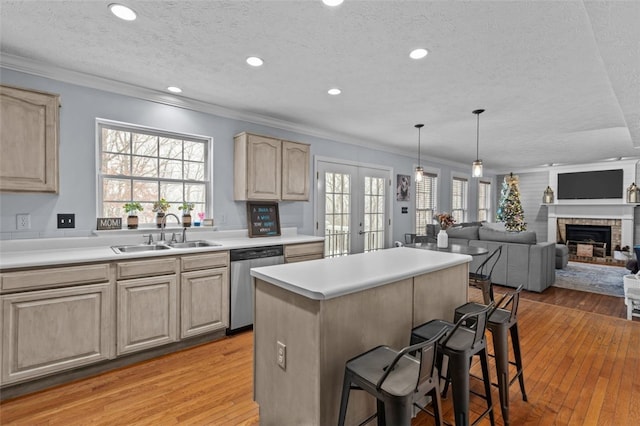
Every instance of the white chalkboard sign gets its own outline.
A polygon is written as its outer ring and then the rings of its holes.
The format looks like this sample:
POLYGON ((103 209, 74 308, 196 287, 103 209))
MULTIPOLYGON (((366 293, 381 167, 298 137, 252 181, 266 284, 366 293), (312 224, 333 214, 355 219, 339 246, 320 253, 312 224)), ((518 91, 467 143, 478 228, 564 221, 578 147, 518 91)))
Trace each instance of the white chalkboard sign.
POLYGON ((247 202, 247 207, 248 229, 249 237, 258 237, 279 236, 281 235, 280 226, 278 204, 273 202, 247 202))

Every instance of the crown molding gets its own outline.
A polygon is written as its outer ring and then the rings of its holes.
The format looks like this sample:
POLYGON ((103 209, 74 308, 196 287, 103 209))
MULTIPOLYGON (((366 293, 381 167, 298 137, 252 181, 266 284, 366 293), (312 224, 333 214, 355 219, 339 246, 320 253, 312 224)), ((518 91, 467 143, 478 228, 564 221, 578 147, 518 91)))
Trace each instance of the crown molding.
MULTIPOLYGON (((50 64, 6 53, 0 51, 0 66, 7 69, 71 84, 126 96, 175 107, 196 111, 230 119, 248 122, 329 140, 368 148, 413 158, 413 153, 408 150, 393 149, 386 145, 349 136, 341 133, 329 131, 310 126, 303 125, 258 114, 238 111, 221 106, 185 97, 174 96, 161 91, 151 89, 91 74, 80 72, 50 64)), ((431 156, 431 161, 441 165, 445 165, 459 169, 467 167, 464 163, 460 163, 431 156)))

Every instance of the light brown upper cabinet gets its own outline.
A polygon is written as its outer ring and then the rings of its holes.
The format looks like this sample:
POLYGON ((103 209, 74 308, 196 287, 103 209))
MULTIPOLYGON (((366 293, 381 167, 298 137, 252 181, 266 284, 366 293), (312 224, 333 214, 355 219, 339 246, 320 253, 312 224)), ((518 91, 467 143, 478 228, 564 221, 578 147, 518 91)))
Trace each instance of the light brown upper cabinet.
POLYGON ((0 157, 0 191, 23 192, 41 192, 58 193, 58 159, 59 113, 60 99, 59 95, 0 85, 0 115, 2 124, 0 128, 0 149, 3 154, 0 157))
POLYGON ((308 144, 293 142, 244 132, 235 136, 234 163, 234 200, 309 200, 309 168, 310 150, 308 144))
POLYGON ((282 200, 309 200, 309 162, 310 154, 309 145, 295 142, 286 141, 282 141, 282 200))

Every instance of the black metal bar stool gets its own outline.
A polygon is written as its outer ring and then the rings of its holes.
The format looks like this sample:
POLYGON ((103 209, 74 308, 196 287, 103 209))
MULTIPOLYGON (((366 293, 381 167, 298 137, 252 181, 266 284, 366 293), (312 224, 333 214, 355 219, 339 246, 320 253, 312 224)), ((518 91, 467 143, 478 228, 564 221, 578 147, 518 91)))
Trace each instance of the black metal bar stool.
POLYGON ((487 409, 472 423, 475 424, 489 414, 491 425, 495 424, 491 394, 491 383, 489 373, 486 346, 485 329, 489 311, 493 308, 492 304, 485 306, 481 306, 477 309, 464 315, 454 324, 441 320, 433 320, 412 329, 411 344, 426 340, 430 340, 436 332, 444 327, 448 329, 447 333, 438 346, 439 350, 438 359, 438 369, 442 367, 443 355, 447 355, 448 359, 447 377, 452 381, 455 422, 456 426, 469 426, 469 410, 470 376, 469 372, 472 356, 479 355, 482 368, 485 395, 478 395, 485 398, 487 402, 487 409), (467 328, 466 323, 473 324, 467 328))
POLYGON ((430 339, 421 341, 397 351, 387 346, 378 346, 346 362, 338 425, 343 426, 345 421, 350 390, 354 389, 366 391, 377 398, 377 412, 360 424, 365 424, 378 416, 378 425, 401 426, 410 426, 413 405, 427 412, 418 402, 427 394, 431 397, 436 425, 442 425, 442 412, 439 385, 439 374, 436 368, 438 341, 447 330, 443 328, 430 339))
POLYGON ((493 291, 491 281, 492 272, 501 256, 503 246, 501 245, 489 255, 474 272, 469 272, 469 285, 478 288, 482 291, 484 303, 487 304, 491 303, 494 299, 493 291))
MULTIPOLYGON (((524 289, 522 285, 514 291, 505 294, 496 306, 495 310, 489 315, 487 322, 487 328, 492 333, 497 375, 501 409, 502 414, 505 425, 509 425, 509 388, 518 378, 523 400, 527 402, 523 373, 523 369, 519 339, 517 320, 517 314, 520 292, 524 289), (508 335, 510 331, 515 361, 510 361, 508 355, 508 335), (509 379, 509 364, 516 366, 516 373, 513 378, 509 379)), ((473 312, 485 305, 474 302, 470 302, 456 309, 454 319, 463 318, 468 312, 473 312)))

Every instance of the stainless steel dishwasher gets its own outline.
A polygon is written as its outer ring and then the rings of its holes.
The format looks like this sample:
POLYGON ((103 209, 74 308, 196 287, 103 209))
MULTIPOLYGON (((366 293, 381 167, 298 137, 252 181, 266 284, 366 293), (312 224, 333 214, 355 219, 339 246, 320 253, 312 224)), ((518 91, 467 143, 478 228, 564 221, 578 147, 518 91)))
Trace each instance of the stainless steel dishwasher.
POLYGON ((257 267, 274 265, 284 263, 283 248, 282 244, 273 246, 258 247, 230 250, 230 324, 227 334, 230 334, 252 328, 253 322, 253 291, 252 278, 250 274, 250 269, 257 267))

